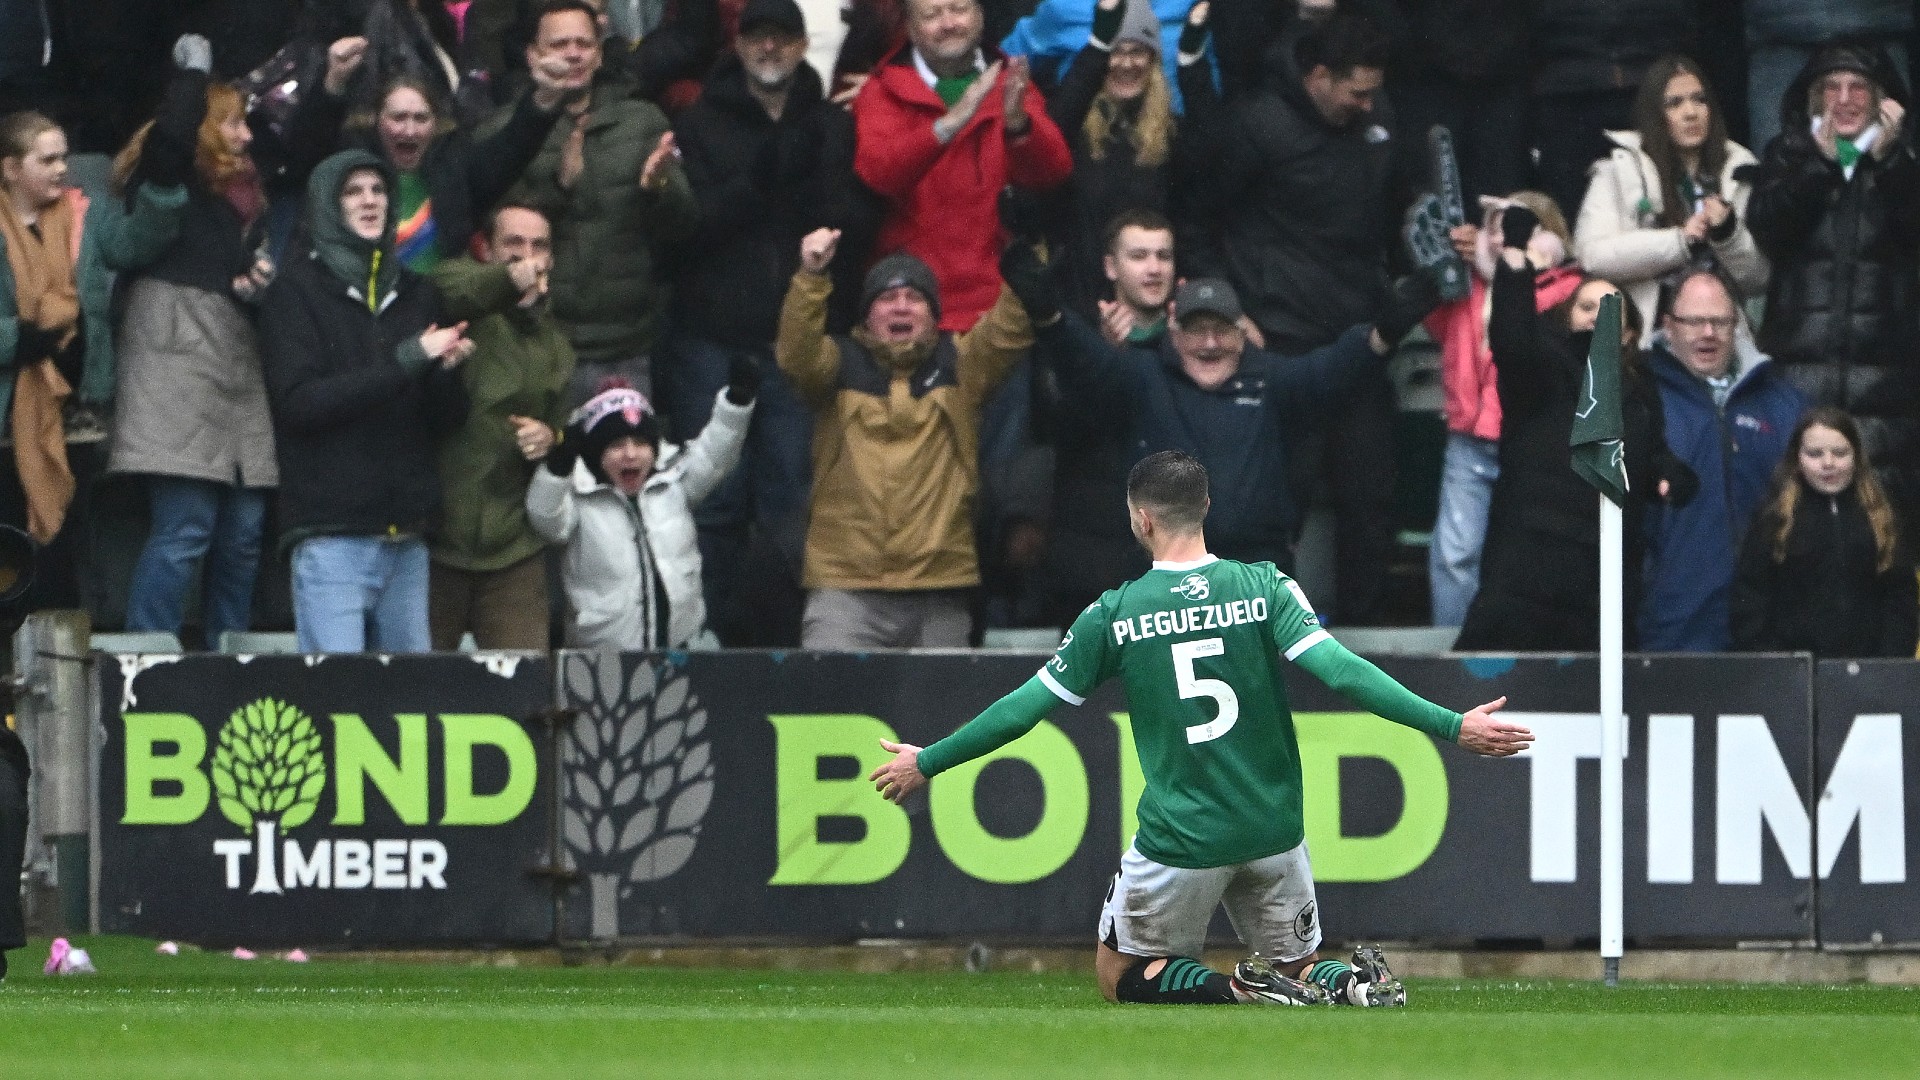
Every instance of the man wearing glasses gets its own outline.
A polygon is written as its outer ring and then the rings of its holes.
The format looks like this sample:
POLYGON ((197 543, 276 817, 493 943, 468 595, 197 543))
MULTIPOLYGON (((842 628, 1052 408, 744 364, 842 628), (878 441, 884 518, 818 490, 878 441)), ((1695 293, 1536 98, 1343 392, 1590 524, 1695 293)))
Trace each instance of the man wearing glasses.
POLYGON ((1809 403, 1754 346, 1740 318, 1733 287, 1712 271, 1695 270, 1678 282, 1646 356, 1649 368, 1658 385, 1663 406, 1666 444, 1700 479, 1699 495, 1682 508, 1665 502, 1649 502, 1647 575, 1638 617, 1640 648, 1652 651, 1722 651, 1731 647, 1728 601, 1740 541, 1757 507, 1765 501, 1774 469, 1786 451, 1791 431, 1809 403))

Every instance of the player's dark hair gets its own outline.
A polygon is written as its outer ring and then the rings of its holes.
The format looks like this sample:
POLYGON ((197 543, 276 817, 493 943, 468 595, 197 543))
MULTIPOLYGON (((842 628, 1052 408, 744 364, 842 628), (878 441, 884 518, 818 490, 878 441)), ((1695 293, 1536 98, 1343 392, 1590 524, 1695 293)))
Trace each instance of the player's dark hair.
POLYGON ((1194 457, 1179 451, 1162 451, 1148 456, 1135 465, 1129 474, 1127 490, 1128 500, 1132 505, 1149 509, 1169 530, 1177 532, 1198 531, 1203 523, 1208 509, 1208 482, 1206 470, 1194 457))
POLYGON ((1103 251, 1112 255, 1121 232, 1129 227, 1152 231, 1164 231, 1171 234, 1174 230, 1172 223, 1164 214, 1154 210, 1143 208, 1132 208, 1120 212, 1111 219, 1105 229, 1103 251))
POLYGON ((1295 53, 1299 73, 1303 76, 1324 65, 1335 78, 1347 78, 1357 68, 1386 69, 1392 52, 1392 39, 1377 23, 1365 16, 1348 12, 1343 7, 1317 26, 1310 29, 1299 38, 1295 53))
POLYGON ((586 16, 597 34, 599 25, 599 11, 585 0, 545 0, 535 6, 527 20, 529 31, 529 42, 537 41, 539 29, 545 18, 551 15, 569 11, 576 11, 586 16))
POLYGON ((551 221, 546 212, 532 205, 527 201, 508 199, 496 205, 488 216, 485 236, 489 244, 493 242, 498 230, 500 216, 506 211, 521 211, 536 214, 551 225, 551 221))

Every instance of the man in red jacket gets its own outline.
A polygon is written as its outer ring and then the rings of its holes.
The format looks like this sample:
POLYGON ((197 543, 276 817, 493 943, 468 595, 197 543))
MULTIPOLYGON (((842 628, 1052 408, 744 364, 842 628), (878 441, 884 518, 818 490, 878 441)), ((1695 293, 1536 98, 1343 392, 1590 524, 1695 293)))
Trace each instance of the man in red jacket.
POLYGON ((1069 148, 1031 85, 1024 58, 989 60, 981 45, 984 17, 978 0, 908 0, 908 43, 880 65, 853 101, 857 140, 855 168, 861 179, 889 202, 875 254, 884 255, 903 249, 925 261, 936 273, 943 301, 942 331, 966 332, 992 304, 999 293, 998 259, 1003 242, 997 201, 1004 186, 1043 191, 1065 181, 1072 168, 1069 148))

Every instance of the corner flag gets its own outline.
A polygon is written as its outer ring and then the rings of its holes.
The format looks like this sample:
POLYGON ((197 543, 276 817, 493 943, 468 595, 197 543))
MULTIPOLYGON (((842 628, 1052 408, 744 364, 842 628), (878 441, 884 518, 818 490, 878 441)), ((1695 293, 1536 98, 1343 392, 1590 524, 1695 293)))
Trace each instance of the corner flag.
POLYGON ((1621 403, 1621 345, 1622 295, 1615 293, 1603 298, 1595 324, 1590 351, 1571 430, 1572 465, 1576 472, 1617 506, 1623 506, 1629 484, 1625 468, 1621 403))

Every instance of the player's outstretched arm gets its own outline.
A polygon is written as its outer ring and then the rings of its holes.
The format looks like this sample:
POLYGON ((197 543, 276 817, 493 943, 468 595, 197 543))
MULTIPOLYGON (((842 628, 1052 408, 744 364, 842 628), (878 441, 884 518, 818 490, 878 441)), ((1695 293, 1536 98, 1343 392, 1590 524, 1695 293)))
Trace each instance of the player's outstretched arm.
POLYGON ((1507 698, 1503 696, 1463 714, 1457 743, 1464 748, 1479 754, 1494 757, 1511 756, 1530 746, 1533 738, 1531 731, 1523 726, 1492 715, 1506 705, 1507 698))
POLYGON ((882 749, 897 755, 868 776, 882 796, 897 803, 923 786, 932 777, 959 764, 987 754, 1031 731, 1062 700, 1036 676, 1006 695, 953 734, 926 748, 881 740, 882 749))

